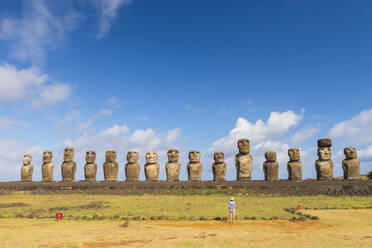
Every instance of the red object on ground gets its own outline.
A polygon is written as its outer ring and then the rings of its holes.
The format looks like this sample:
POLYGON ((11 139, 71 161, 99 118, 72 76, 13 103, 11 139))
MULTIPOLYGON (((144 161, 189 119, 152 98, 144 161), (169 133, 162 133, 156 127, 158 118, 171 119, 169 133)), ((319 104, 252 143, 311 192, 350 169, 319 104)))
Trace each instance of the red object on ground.
POLYGON ((63 213, 56 213, 56 219, 61 220, 63 217, 63 213))
POLYGON ((301 205, 297 205, 297 210, 301 210, 301 205))

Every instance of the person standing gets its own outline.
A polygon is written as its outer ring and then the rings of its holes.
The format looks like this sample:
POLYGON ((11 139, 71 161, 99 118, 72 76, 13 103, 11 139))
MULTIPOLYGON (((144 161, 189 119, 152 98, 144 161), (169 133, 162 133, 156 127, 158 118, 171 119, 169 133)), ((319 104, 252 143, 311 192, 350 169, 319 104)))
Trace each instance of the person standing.
POLYGON ((231 197, 230 201, 228 203, 229 209, 230 219, 230 223, 235 223, 235 212, 236 202, 235 202, 233 197, 231 197))

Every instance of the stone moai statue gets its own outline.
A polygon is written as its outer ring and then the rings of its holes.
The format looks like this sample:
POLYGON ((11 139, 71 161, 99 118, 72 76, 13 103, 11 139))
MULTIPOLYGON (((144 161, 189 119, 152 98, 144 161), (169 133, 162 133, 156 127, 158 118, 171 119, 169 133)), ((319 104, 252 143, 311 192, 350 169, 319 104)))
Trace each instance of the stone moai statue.
POLYGON ((139 179, 140 170, 140 166, 138 163, 138 152, 134 151, 129 151, 127 154, 127 162, 125 166, 126 181, 138 181, 139 179))
POLYGON ((32 181, 33 170, 33 166, 31 164, 32 156, 27 154, 28 155, 24 155, 23 162, 23 164, 21 168, 21 181, 32 181))
POLYGON ((342 164, 343 169, 344 173, 344 179, 348 179, 351 180, 356 179, 360 179, 360 161, 361 160, 357 159, 357 152, 355 148, 353 147, 348 147, 344 149, 344 153, 346 157, 343 161, 342 164))
POLYGON ((265 180, 268 181, 278 180, 279 165, 276 161, 276 152, 272 151, 267 151, 266 153, 265 151, 265 156, 266 160, 263 164, 263 169, 265 176, 265 180))
POLYGON ((43 154, 42 175, 42 181, 53 181, 54 167, 53 163, 52 162, 52 152, 50 151, 44 151, 43 154))
POLYGON ((214 154, 214 159, 215 161, 212 166, 213 173, 214 177, 214 181, 225 181, 226 171, 226 166, 224 154, 223 152, 217 152, 215 153, 214 154))
POLYGON ((74 148, 65 148, 64 153, 64 160, 61 166, 61 169, 62 181, 69 182, 74 181, 75 179, 76 167, 76 163, 77 162, 73 161, 74 153, 74 148))
POLYGON ((235 155, 235 164, 237 172, 237 180, 249 180, 251 179, 252 165, 252 157, 250 154, 250 141, 247 139, 239 139, 237 144, 239 149, 239 153, 235 155))
POLYGON ((292 180, 301 180, 302 178, 302 163, 300 160, 300 150, 297 148, 292 148, 288 150, 288 155, 290 159, 287 164, 287 167, 289 178, 287 179, 292 180))
POLYGON ((189 181, 201 181, 202 169, 202 164, 200 161, 200 152, 195 150, 189 152, 189 158, 190 162, 187 165, 188 177, 189 181))
POLYGON ((319 180, 332 179, 333 177, 333 162, 331 159, 331 151, 330 147, 332 146, 332 142, 331 139, 319 139, 318 142, 318 160, 316 160, 315 165, 316 170, 317 174, 317 179, 319 180))
POLYGON ((97 168, 97 164, 95 162, 96 158, 96 154, 95 151, 90 150, 86 152, 86 158, 85 156, 86 163, 84 167, 85 179, 87 181, 96 181, 97 168))
POLYGON ((155 152, 147 152, 146 155, 146 163, 144 167, 145 171, 146 181, 157 181, 159 180, 159 176, 160 166, 157 162, 158 156, 159 155, 155 152))
POLYGON ((175 149, 171 149, 167 151, 168 161, 165 166, 166 168, 167 181, 179 181, 180 169, 181 166, 179 162, 178 163, 179 155, 179 151, 175 149))
POLYGON ((104 173, 104 177, 105 181, 117 181, 119 165, 118 164, 116 161, 116 151, 111 150, 107 150, 105 155, 106 157, 106 162, 104 162, 103 167, 104 173))

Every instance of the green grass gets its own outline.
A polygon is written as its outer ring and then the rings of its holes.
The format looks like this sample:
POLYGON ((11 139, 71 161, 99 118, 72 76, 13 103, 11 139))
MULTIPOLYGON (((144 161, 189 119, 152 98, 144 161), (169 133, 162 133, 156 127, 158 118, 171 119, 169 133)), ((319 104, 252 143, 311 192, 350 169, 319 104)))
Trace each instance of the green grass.
MULTIPOLYGON (((188 218, 193 217, 197 219, 203 216, 210 218, 227 216, 227 202, 230 196, 213 194, 200 196, 196 195, 153 195, 131 196, 109 195, 65 194, 36 195, 25 193, 15 193, 10 195, 2 195, 0 199, 0 214, 6 217, 11 217, 15 213, 19 213, 27 215, 33 212, 43 216, 53 215, 57 212, 63 212, 64 216, 72 215, 75 216, 86 216, 101 215, 110 216, 119 215, 122 217, 142 216, 140 217, 165 216, 177 219, 180 217, 188 218), (77 208, 96 202, 100 202, 104 208, 87 209, 77 208), (11 203, 23 203, 30 206, 1 208, 1 204, 9 204, 11 203), (71 209, 62 211, 55 210, 47 211, 52 208, 60 208, 65 206, 71 209)), ((281 219, 289 219, 292 215, 282 210, 285 208, 295 208, 299 203, 302 207, 315 208, 348 208, 372 206, 372 197, 356 196, 342 196, 337 197, 323 196, 265 196, 234 195, 237 203, 237 216, 242 218, 247 216, 260 218, 263 217, 277 217, 281 219)))

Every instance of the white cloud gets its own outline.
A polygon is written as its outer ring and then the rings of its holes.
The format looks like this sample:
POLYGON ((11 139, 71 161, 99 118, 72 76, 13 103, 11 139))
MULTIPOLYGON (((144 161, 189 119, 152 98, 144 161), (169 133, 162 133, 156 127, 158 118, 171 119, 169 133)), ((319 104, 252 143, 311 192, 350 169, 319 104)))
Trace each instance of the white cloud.
MULTIPOLYGON (((11 52, 11 56, 16 59, 22 61, 30 61, 34 64, 38 64, 43 63, 47 49, 55 47, 61 41, 65 39, 65 34, 76 29, 82 17, 72 9, 66 9, 59 7, 54 9, 54 13, 48 5, 52 3, 39 0, 34 0, 29 3, 27 1, 21 18, 3 18, 0 22, 0 39, 10 42, 12 51, 11 52)), ((54 1, 53 0, 53 4, 59 3, 54 1)))
POLYGON ((329 137, 340 139, 344 139, 351 144, 358 145, 364 145, 372 143, 372 109, 366 110, 354 116, 350 119, 336 124, 333 127, 329 132, 329 137))
POLYGON ((133 2, 131 1, 133 0, 97 0, 95 1, 96 5, 96 9, 97 8, 100 20, 99 21, 99 31, 97 35, 98 38, 101 38, 111 29, 112 23, 114 19, 118 14, 119 9, 123 6, 128 5, 133 2))
POLYGON ((36 67, 32 67, 18 70, 15 66, 9 64, 0 65, 0 101, 7 101, 26 100, 26 102, 30 101, 32 107, 39 108, 63 102, 71 96, 71 87, 69 84, 57 83, 52 83, 48 75, 41 73, 36 67))
POLYGON ((309 127, 310 128, 305 128, 300 130, 293 135, 292 139, 292 143, 298 145, 302 143, 302 142, 318 133, 320 130, 319 128, 315 128, 309 127))
POLYGON ((0 117, 0 129, 9 129, 16 126, 26 127, 29 126, 29 123, 22 121, 18 121, 10 119, 6 117, 0 117))

